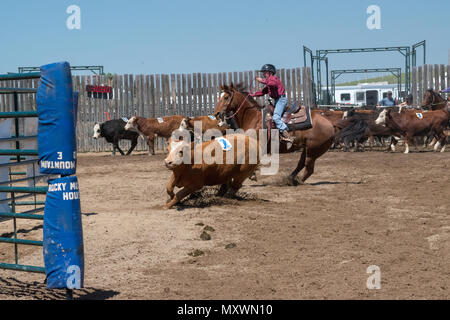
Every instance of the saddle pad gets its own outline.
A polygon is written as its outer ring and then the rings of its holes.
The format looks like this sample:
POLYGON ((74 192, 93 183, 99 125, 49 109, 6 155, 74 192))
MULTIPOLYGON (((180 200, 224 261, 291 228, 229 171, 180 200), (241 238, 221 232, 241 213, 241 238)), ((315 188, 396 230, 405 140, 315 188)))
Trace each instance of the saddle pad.
POLYGON ((164 122, 163 118, 159 117, 157 119, 158 123, 163 123, 164 122))
POLYGON ((423 114, 421 113, 416 113, 417 118, 422 119, 423 119, 423 114))

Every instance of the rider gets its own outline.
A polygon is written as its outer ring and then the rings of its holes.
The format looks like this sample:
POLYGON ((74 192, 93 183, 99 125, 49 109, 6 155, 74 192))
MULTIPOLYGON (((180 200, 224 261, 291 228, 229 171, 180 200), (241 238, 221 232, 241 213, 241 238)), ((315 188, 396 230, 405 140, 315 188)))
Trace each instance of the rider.
POLYGON ((388 91, 387 94, 387 96, 381 100, 379 102, 378 106, 382 106, 391 107, 395 105, 396 103, 392 96, 392 91, 388 91))
POLYGON ((415 107, 413 105, 413 96, 414 95, 410 94, 406 97, 405 101, 398 105, 400 107, 400 111, 401 111, 403 107, 407 109, 414 109, 415 107))
POLYGON ((287 125, 282 121, 282 116, 285 108, 287 104, 287 100, 284 87, 282 83, 279 78, 275 76, 276 72, 275 66, 271 64, 265 64, 260 71, 263 75, 265 79, 258 77, 255 79, 260 83, 267 85, 260 91, 256 92, 251 95, 255 97, 263 96, 267 94, 275 100, 275 107, 273 115, 273 120, 275 123, 281 134, 281 140, 289 143, 293 143, 293 140, 289 134, 287 125))

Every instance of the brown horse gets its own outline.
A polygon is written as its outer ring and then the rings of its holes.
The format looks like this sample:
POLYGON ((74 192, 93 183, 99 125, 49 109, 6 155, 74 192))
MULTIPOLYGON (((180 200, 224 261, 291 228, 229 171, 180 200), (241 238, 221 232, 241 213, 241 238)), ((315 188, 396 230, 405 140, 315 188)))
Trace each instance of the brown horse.
MULTIPOLYGON (((288 177, 290 185, 298 185, 297 174, 305 167, 300 183, 304 182, 313 174, 316 160, 328 150, 332 144, 335 131, 332 123, 316 112, 312 112, 312 128, 301 131, 295 131, 295 139, 291 148, 288 151, 285 143, 280 143, 280 153, 291 152, 302 149, 301 157, 296 168, 288 177)), ((230 86, 221 86, 222 91, 218 102, 215 108, 215 115, 224 121, 226 117, 234 119, 238 127, 245 131, 251 129, 258 130, 263 129, 262 108, 244 88, 244 86, 240 84, 235 87, 231 82, 230 86)))
POLYGON ((440 94, 436 92, 432 89, 428 89, 425 93, 424 98, 422 104, 422 108, 434 110, 438 110, 445 109, 449 112, 448 101, 443 98, 440 94))
MULTIPOLYGON (((447 111, 447 120, 448 118, 447 124, 447 128, 450 127, 450 106, 449 102, 450 100, 446 100, 437 92, 436 92, 432 89, 428 89, 425 93, 424 98, 422 104, 422 108, 434 110, 443 110, 447 111)), ((428 145, 431 146, 436 142, 436 138, 434 138, 432 142, 428 145)))

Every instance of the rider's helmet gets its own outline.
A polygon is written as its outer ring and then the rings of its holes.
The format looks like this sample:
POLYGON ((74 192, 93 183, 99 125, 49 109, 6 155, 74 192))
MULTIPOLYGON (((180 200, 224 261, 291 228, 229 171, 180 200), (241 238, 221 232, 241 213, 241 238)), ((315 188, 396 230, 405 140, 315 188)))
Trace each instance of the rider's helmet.
POLYGON ((266 64, 262 66, 260 72, 273 72, 271 73, 276 74, 276 69, 274 65, 270 64, 266 64))

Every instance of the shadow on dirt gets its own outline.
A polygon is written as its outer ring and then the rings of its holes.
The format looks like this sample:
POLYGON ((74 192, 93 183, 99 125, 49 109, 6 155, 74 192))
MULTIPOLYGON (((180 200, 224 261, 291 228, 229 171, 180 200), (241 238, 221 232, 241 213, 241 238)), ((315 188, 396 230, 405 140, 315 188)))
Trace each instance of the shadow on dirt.
MULTIPOLYGON (((66 289, 47 289, 45 284, 36 281, 28 283, 20 281, 14 278, 9 277, 5 279, 0 278, 0 296, 9 297, 19 299, 55 300, 66 300, 66 289)), ((85 288, 73 291, 73 300, 103 300, 111 298, 119 294, 120 292, 109 290, 102 290, 91 288, 85 288)))
POLYGON ((367 183, 365 181, 351 182, 339 182, 323 181, 319 181, 321 182, 310 183, 306 185, 310 185, 312 186, 327 185, 359 185, 367 183))
POLYGON ((214 206, 235 205, 239 205, 243 203, 241 202, 246 202, 250 201, 255 202, 270 202, 267 200, 258 198, 256 195, 240 191, 235 195, 232 196, 228 195, 221 197, 216 195, 218 191, 219 187, 207 187, 202 190, 198 192, 192 194, 186 199, 177 205, 177 210, 181 211, 188 208, 204 208, 214 206))
POLYGON ((358 181, 322 181, 310 183, 309 182, 301 183, 298 178, 293 181, 289 176, 274 177, 267 179, 261 183, 257 184, 253 184, 248 187, 255 188, 265 187, 272 186, 282 187, 303 186, 310 186, 331 185, 357 185, 364 184, 367 182, 362 180, 358 181))
MULTIPOLYGON (((38 230, 43 229, 43 225, 41 224, 40 224, 28 229, 19 229, 17 230, 17 234, 27 234, 34 231, 38 230)), ((14 232, 9 232, 11 233, 5 233, 0 235, 0 237, 8 238, 12 238, 14 236, 14 232)))

